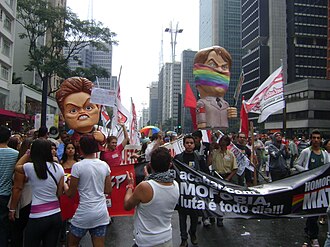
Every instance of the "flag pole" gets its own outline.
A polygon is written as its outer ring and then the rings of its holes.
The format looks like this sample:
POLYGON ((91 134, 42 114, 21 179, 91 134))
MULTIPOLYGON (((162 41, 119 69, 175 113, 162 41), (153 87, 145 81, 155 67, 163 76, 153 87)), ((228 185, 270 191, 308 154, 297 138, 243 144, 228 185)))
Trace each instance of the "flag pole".
POLYGON ((257 184, 257 165, 255 164, 254 153, 254 126, 252 120, 250 123, 251 142, 251 154, 250 161, 254 168, 253 177, 253 185, 256 186, 257 184))
POLYGON ((286 83, 286 79, 287 79, 285 71, 286 71, 284 65, 283 59, 281 59, 282 72, 283 76, 283 94, 284 100, 283 117, 283 125, 282 123, 283 131, 283 135, 286 136, 286 132, 287 126, 286 127, 287 115, 287 111, 286 107, 287 107, 286 105, 284 93, 284 86, 286 83))
POLYGON ((242 69, 239 79, 239 80, 235 89, 234 95, 233 96, 234 102, 234 106, 236 107, 238 103, 239 96, 242 88, 242 85, 244 81, 244 73, 243 69, 242 69))

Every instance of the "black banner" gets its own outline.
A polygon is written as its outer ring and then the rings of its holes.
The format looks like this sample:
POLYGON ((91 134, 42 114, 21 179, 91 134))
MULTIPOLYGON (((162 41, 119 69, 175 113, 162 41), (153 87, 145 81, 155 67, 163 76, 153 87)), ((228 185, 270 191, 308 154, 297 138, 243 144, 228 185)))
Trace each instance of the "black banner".
POLYGON ((225 218, 259 218, 282 217, 298 217, 325 214, 330 200, 330 164, 308 171, 274 182, 251 187, 246 187, 240 186, 193 169, 177 160, 174 160, 175 163, 176 179, 179 184, 180 191, 179 206, 187 210, 194 210, 201 214, 206 212, 209 216, 222 216, 225 218))

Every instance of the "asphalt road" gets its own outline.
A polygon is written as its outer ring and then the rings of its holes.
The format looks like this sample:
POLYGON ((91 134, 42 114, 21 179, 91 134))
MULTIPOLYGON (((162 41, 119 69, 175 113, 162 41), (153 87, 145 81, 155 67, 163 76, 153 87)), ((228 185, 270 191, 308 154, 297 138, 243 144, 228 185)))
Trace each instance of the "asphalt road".
MULTIPOLYGON (((280 247, 301 246, 304 242, 308 241, 304 233, 305 219, 301 218, 288 219, 284 218, 276 219, 224 219, 224 227, 217 227, 215 223, 208 229, 204 228, 202 224, 198 225, 197 232, 198 242, 200 247, 234 247, 243 246, 280 247)), ((113 222, 108 228, 106 239, 106 247, 129 247, 133 245, 133 217, 116 217, 113 222)), ((173 230, 173 246, 178 247, 181 242, 177 212, 176 210, 172 220, 173 230)), ((320 225, 319 239, 320 245, 323 247, 327 232, 327 225, 320 225)), ((86 236, 81 242, 81 247, 87 247, 92 246, 90 237, 86 236)), ((189 246, 193 246, 189 241, 188 239, 189 246)))

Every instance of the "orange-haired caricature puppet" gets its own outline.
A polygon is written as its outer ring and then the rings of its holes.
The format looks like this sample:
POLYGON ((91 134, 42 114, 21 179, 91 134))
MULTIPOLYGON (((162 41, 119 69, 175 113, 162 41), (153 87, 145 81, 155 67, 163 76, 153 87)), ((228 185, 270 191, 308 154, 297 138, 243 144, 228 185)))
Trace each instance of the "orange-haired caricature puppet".
POLYGON ((234 107, 229 107, 229 105, 223 98, 228 89, 230 78, 230 70, 232 62, 231 55, 223 47, 217 46, 207 48, 203 49, 196 53, 194 61, 194 71, 193 71, 195 79, 196 87, 200 95, 200 98, 197 102, 196 110, 197 114, 197 124, 199 129, 211 128, 218 129, 224 129, 228 128, 228 118, 232 118, 237 117, 237 109, 234 107))
POLYGON ((81 136, 85 134, 92 134, 97 141, 102 145, 104 145, 106 140, 105 136, 102 132, 95 129, 94 125, 97 125, 99 120, 100 114, 100 106, 96 104, 90 103, 91 94, 93 83, 87 79, 82 77, 72 77, 67 79, 61 84, 60 89, 56 93, 56 100, 61 111, 64 119, 69 128, 73 129, 74 133, 71 137, 72 141, 76 144, 78 144, 81 136))

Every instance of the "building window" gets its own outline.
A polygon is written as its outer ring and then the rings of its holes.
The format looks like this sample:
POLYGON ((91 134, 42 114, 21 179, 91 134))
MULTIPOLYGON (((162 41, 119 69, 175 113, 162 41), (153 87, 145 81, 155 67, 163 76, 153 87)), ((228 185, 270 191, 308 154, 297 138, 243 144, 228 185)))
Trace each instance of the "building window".
POLYGON ((11 45, 9 41, 5 40, 3 40, 2 53, 3 54, 8 57, 10 57, 10 55, 11 45))
POLYGON ((329 100, 330 98, 330 92, 328 91, 314 91, 314 99, 327 100, 329 100))
POLYGON ((1 78, 8 81, 9 79, 9 68, 3 65, 1 65, 1 75, 0 73, 1 78))
POLYGON ((6 4, 12 9, 13 9, 13 6, 14 0, 5 0, 6 4))
POLYGON ((330 120, 330 114, 329 116, 328 111, 314 111, 314 119, 326 120, 330 120))
POLYGON ((12 20, 6 15, 5 14, 4 24, 3 25, 6 30, 10 32, 11 32, 12 22, 12 20))

